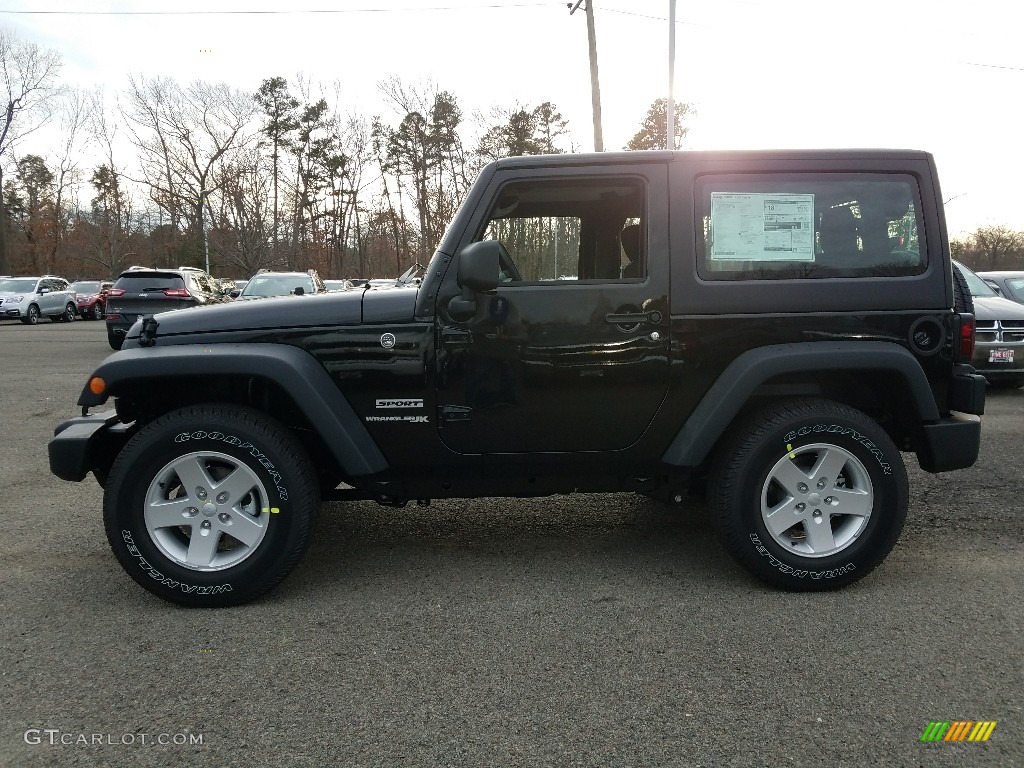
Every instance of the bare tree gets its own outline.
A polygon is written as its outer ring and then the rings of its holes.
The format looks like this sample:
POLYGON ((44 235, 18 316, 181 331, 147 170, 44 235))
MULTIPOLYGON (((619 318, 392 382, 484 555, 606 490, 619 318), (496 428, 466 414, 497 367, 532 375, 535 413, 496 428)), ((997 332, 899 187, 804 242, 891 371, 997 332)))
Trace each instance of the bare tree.
POLYGON ((0 29, 0 69, 2 73, 5 101, 3 105, 4 114, 0 119, 0 273, 6 273, 8 268, 7 224, 3 196, 3 162, 10 149, 17 141, 41 126, 49 119, 51 103, 56 90, 56 80, 61 67, 61 56, 53 49, 44 49, 35 44, 19 40, 7 30, 0 29))
POLYGON ((149 186, 153 200, 170 215, 172 232, 177 233, 182 226, 190 239, 183 261, 199 261, 205 196, 216 191, 223 178, 215 173, 219 164, 230 162, 232 153, 250 144, 255 139, 250 129, 256 106, 252 96, 227 85, 196 81, 184 87, 172 80, 163 78, 152 80, 131 78, 128 95, 131 140, 139 150, 144 183, 149 186))

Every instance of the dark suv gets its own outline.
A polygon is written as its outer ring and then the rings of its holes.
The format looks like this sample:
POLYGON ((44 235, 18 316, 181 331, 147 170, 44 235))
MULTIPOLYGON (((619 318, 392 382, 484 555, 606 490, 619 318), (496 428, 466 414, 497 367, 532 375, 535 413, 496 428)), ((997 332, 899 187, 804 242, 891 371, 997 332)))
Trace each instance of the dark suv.
POLYGON ((106 297, 106 317, 108 341, 112 349, 120 349, 126 332, 140 317, 167 311, 220 303, 225 300, 213 278, 205 272, 192 268, 154 269, 134 267, 121 273, 106 297))
POLYGON ((630 491, 669 501, 702 492, 725 551, 763 581, 792 590, 829 590, 857 581, 881 563, 896 543, 908 512, 907 456, 929 473, 972 466, 979 453, 986 382, 970 365, 975 333, 970 294, 951 263, 934 160, 924 151, 637 152, 507 158, 484 168, 427 265, 392 281, 301 299, 236 302, 202 311, 166 313, 131 326, 123 349, 100 364, 78 398, 84 414, 59 426, 49 447, 51 468, 58 477, 79 481, 91 470, 103 486, 106 535, 122 567, 143 587, 168 600, 191 605, 228 605, 251 600, 284 579, 306 548, 321 499, 371 499, 391 507, 438 498, 630 491), (90 414, 113 397, 115 408, 90 414))

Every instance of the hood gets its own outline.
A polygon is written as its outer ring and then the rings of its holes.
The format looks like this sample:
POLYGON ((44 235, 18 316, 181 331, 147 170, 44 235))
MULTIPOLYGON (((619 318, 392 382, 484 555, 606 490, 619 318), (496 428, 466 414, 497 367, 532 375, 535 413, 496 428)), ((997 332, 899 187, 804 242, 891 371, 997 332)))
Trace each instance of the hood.
POLYGON ((981 296, 974 296, 973 300, 976 319, 980 321, 1009 320, 1024 320, 1024 305, 1001 297, 981 296))
MULTIPOLYGON (((398 285, 301 296, 288 296, 265 298, 258 301, 238 301, 165 312, 156 315, 158 338, 196 334, 227 333, 330 326, 358 325, 365 323, 391 323, 412 322, 417 291, 416 287, 398 285)), ((137 339, 142 326, 141 319, 129 330, 126 339, 137 339)))

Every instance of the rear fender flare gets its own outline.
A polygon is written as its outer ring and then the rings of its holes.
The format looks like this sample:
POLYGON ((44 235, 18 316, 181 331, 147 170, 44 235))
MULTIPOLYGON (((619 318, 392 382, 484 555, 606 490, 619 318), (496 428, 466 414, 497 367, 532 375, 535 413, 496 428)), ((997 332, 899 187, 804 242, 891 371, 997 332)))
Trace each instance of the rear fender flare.
POLYGON ((775 376, 791 373, 826 371, 859 370, 889 371, 897 374, 903 381, 917 410, 917 417, 922 422, 936 421, 940 418, 933 394, 923 369, 911 352, 895 343, 876 341, 858 342, 814 342, 772 345, 749 350, 738 357, 719 375, 677 434, 662 457, 663 462, 676 466, 697 466, 705 460, 732 421, 760 386, 775 376))

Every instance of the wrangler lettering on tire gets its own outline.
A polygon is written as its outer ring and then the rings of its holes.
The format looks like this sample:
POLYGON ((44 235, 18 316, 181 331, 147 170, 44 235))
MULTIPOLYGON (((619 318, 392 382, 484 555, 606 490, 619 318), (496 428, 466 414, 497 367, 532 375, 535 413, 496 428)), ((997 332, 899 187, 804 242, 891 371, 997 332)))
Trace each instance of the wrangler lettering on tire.
POLYGON ((248 602, 272 588, 291 571, 308 544, 311 523, 319 503, 318 483, 304 450, 286 429, 264 415, 244 407, 207 405, 178 409, 150 423, 128 442, 111 469, 104 498, 104 519, 108 539, 121 564, 136 582, 162 598, 185 605, 220 606, 248 602))
POLYGON ((866 415, 846 405, 818 399, 773 403, 736 426, 721 446, 712 474, 708 504, 719 536, 726 549, 750 572, 769 583, 793 590, 824 590, 839 587, 864 577, 882 561, 895 544, 905 520, 908 495, 906 473, 901 456, 887 434, 866 415))

